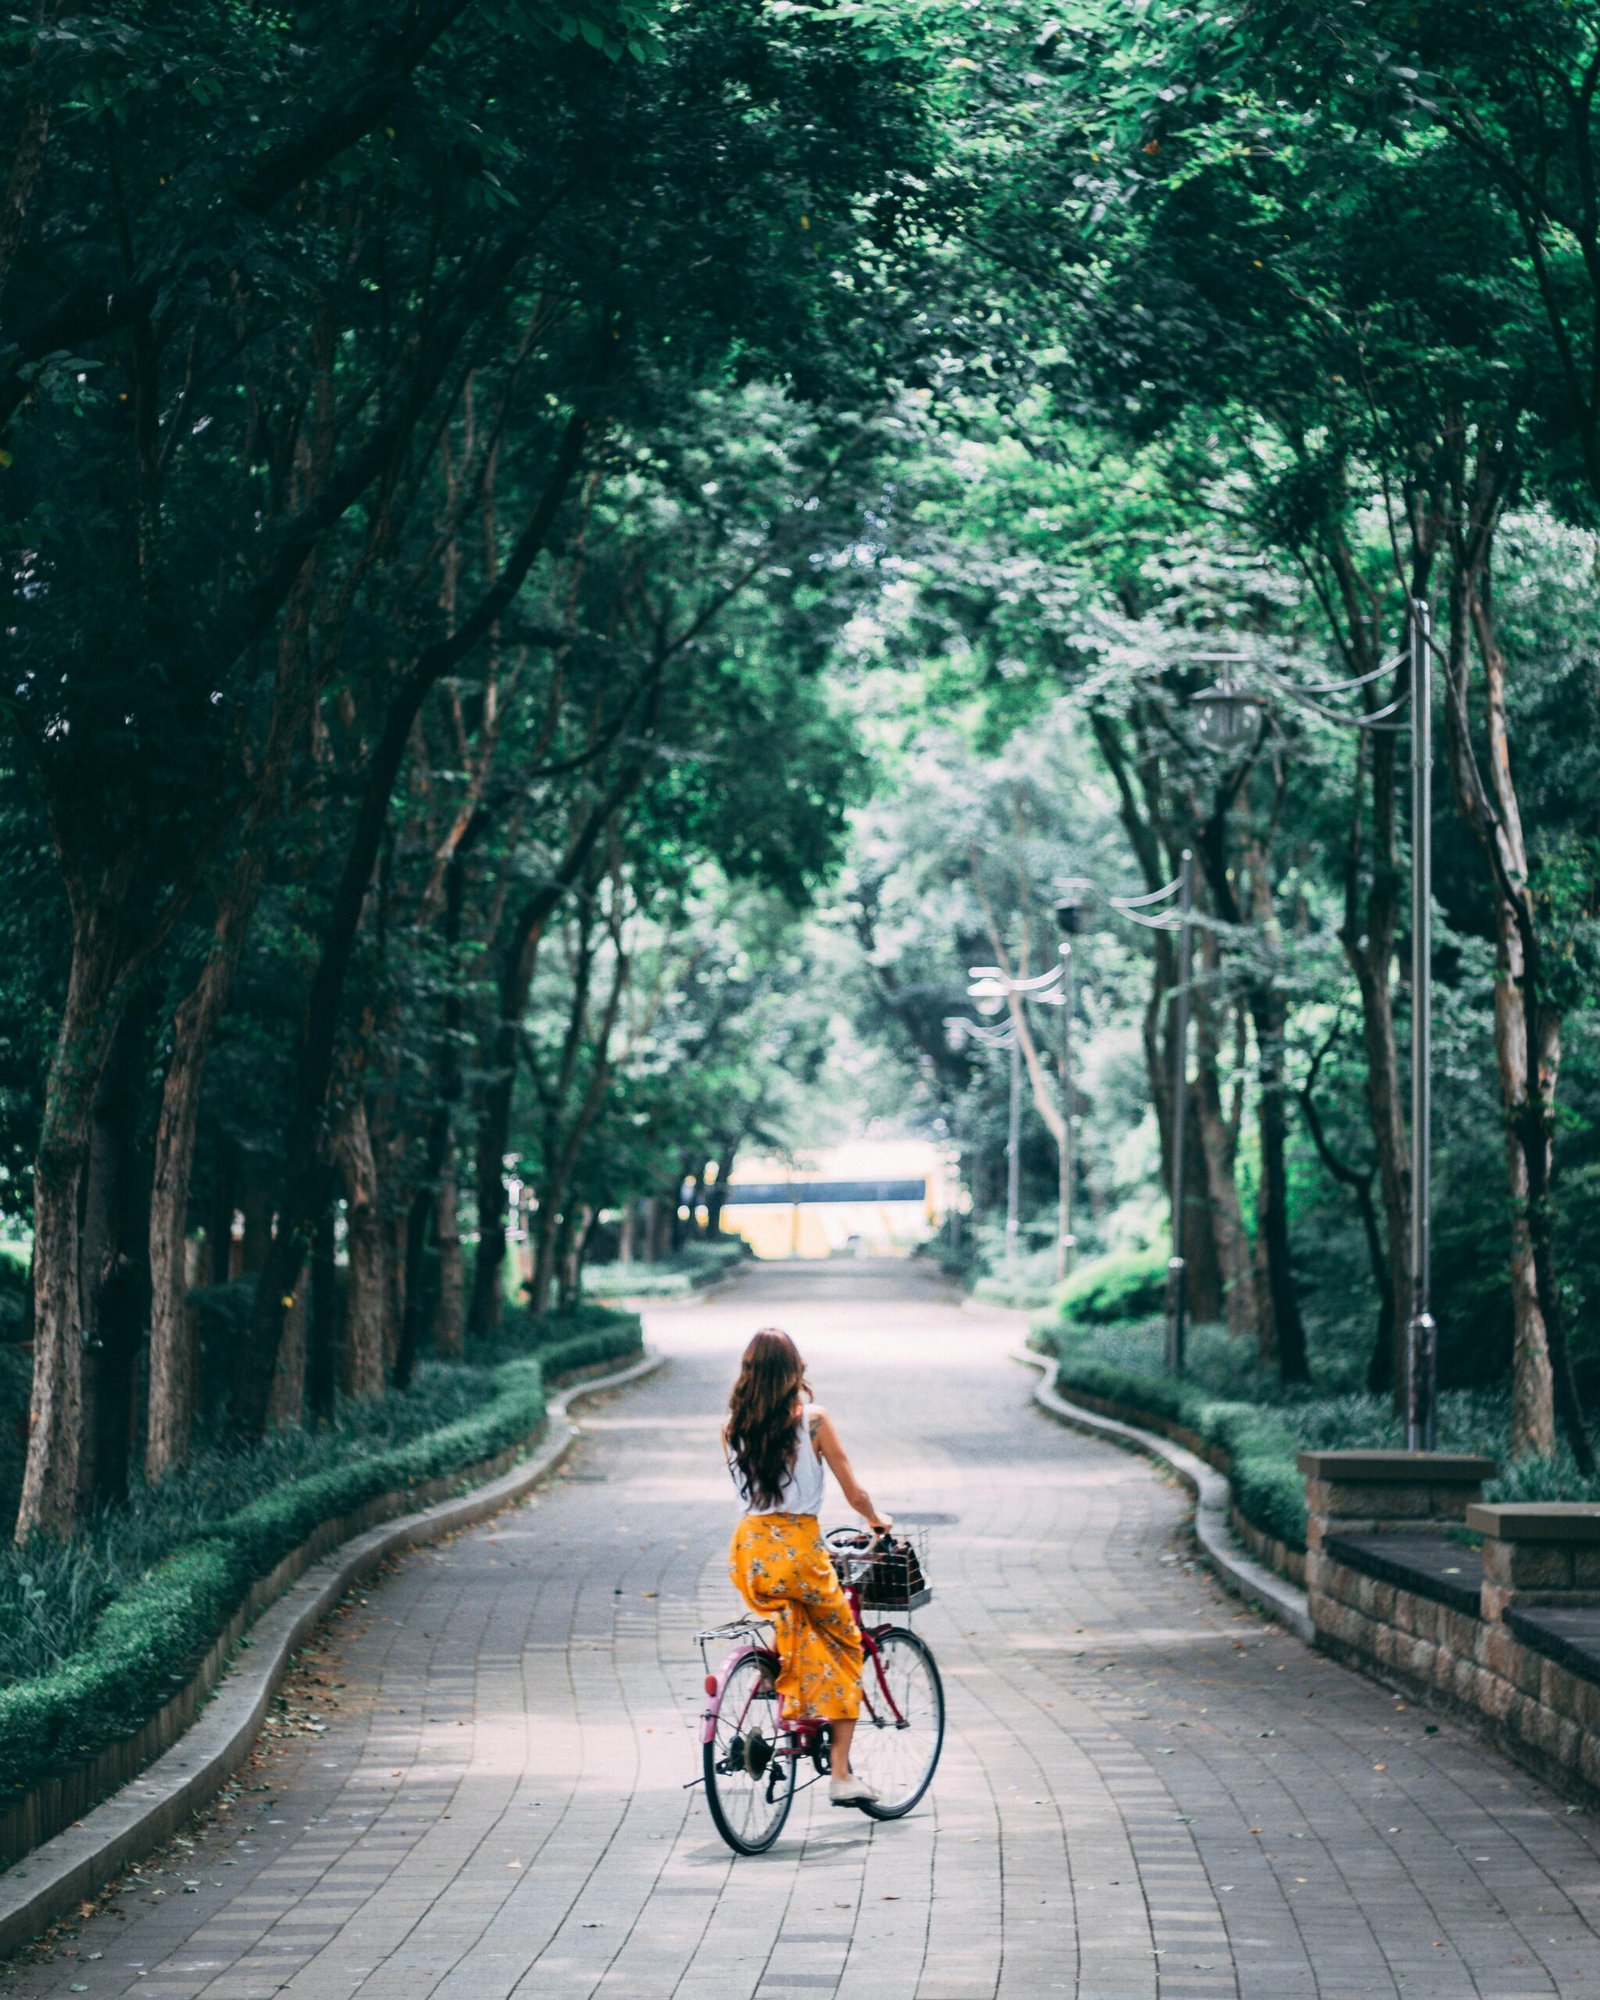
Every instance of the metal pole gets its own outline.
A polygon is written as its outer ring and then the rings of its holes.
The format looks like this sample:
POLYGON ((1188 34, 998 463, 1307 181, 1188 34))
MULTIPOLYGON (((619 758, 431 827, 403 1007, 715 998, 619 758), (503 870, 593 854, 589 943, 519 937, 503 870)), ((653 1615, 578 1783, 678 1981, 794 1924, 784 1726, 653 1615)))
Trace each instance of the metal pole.
POLYGON ((1412 1021, 1411 1078, 1412 1176, 1409 1250, 1411 1305, 1406 1338, 1405 1405, 1406 1449, 1431 1452, 1436 1446, 1437 1326, 1431 1312, 1431 1111, 1432 665, 1429 612, 1425 601, 1413 600, 1409 621, 1412 728, 1412 1021))
POLYGON ((1011 1044, 1009 1131, 1007 1147, 1007 1194, 1006 1259, 1008 1267, 1015 1266, 1018 1236, 1020 1150, 1021 1054, 1019 1041, 1014 1038, 1011 1044))
POLYGON ((1072 1038, 1074 998, 1074 969, 1070 943, 1063 942, 1059 947, 1062 973, 1062 1003, 1061 1100, 1063 1131, 1060 1159, 1057 1274, 1059 1284, 1072 1270, 1075 1246, 1072 1225, 1073 1137, 1072 1038))
POLYGON ((1171 1373, 1183 1373, 1186 1335, 1186 1265, 1183 1253, 1183 1212, 1190 992, 1192 961, 1192 854, 1187 848, 1182 852, 1180 869, 1178 977, 1175 1006, 1171 1156, 1171 1244, 1168 1271, 1167 1367, 1171 1373))

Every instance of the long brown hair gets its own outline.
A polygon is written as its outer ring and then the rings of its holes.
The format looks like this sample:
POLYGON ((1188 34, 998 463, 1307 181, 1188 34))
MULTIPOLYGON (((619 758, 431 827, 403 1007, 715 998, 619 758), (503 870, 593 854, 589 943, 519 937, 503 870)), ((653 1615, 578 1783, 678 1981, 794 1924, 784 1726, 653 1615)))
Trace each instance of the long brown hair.
POLYGON ((809 1390, 802 1359, 790 1335, 770 1327, 757 1332, 747 1345, 729 1403, 730 1417, 724 1434, 729 1453, 751 1501, 759 1507, 777 1508, 786 1478, 794 1467, 797 1445, 796 1404, 809 1390))

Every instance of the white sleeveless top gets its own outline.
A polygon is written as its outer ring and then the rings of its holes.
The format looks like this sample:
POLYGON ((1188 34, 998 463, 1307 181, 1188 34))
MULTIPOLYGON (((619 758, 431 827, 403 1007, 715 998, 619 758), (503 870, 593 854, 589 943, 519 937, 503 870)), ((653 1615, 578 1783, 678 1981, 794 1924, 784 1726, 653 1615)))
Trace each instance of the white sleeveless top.
POLYGON ((825 1467, 809 1436, 809 1412, 802 1415, 797 1428, 794 1464, 784 1481, 776 1506, 757 1505, 752 1499, 735 1460, 730 1455, 729 1468, 738 1496, 747 1514, 762 1515, 770 1513, 816 1515, 820 1512, 824 1491, 825 1467))

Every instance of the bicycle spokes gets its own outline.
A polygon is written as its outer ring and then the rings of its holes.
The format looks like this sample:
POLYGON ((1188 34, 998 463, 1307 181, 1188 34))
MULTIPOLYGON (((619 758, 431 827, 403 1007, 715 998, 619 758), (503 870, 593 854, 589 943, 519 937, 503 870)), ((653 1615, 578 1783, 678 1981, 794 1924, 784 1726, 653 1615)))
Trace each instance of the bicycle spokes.
POLYGON ((944 1728, 943 1689, 932 1654, 923 1641, 907 1629, 892 1626, 874 1634, 876 1658, 869 1658, 863 1678, 863 1703, 852 1746, 852 1768, 879 1793, 878 1802, 864 1809, 875 1818, 894 1818, 909 1812, 926 1791, 941 1753, 944 1728))
POLYGON ((795 1785, 795 1757, 780 1752, 778 1703, 773 1683, 777 1663, 753 1652, 736 1660, 723 1677, 703 1747, 703 1764, 709 1808, 720 1833, 738 1852, 757 1853, 772 1845, 789 1812, 795 1785))

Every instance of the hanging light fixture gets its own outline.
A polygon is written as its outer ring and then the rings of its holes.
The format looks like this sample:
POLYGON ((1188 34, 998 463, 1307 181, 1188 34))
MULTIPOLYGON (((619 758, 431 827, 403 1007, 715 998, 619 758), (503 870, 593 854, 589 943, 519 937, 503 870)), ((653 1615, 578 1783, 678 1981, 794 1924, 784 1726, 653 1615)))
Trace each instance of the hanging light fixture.
POLYGON ((1262 697, 1244 689, 1227 669, 1215 684, 1189 697, 1189 705, 1196 713, 1198 735, 1211 746, 1220 749, 1232 748, 1248 734, 1257 712, 1264 706, 1262 697))

